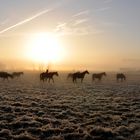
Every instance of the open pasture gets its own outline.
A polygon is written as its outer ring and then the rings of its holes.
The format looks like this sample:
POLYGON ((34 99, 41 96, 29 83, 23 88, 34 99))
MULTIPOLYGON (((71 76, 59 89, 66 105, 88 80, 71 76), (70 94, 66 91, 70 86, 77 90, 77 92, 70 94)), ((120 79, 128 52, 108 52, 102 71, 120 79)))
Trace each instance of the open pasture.
POLYGON ((92 83, 91 75, 86 76, 83 83, 79 81, 74 84, 71 80, 67 80, 67 73, 60 73, 59 77, 55 77, 55 83, 40 82, 39 75, 38 73, 25 73, 23 77, 2 81, 4 80, 0 79, 0 139, 8 140, 13 139, 18 140, 22 139, 35 140, 140 140, 140 75, 135 74, 131 74, 127 75, 127 80, 121 84, 121 82, 117 83, 114 74, 108 74, 106 78, 103 78, 102 82, 94 81, 96 82, 92 83))

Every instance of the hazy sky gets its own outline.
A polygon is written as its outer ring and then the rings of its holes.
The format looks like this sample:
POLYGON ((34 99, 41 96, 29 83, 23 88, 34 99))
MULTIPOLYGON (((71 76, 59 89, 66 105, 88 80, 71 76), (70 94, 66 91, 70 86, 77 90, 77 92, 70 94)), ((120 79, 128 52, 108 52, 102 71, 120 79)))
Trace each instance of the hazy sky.
POLYGON ((136 68, 140 69, 140 0, 0 0, 0 42, 0 69, 7 68, 24 68, 32 66, 37 64, 35 62, 31 62, 26 59, 24 53, 26 46, 28 43, 30 34, 36 34, 42 32, 50 32, 58 35, 62 45, 66 52, 65 56, 62 61, 55 63, 53 67, 61 69, 69 69, 71 70, 76 69, 81 70, 79 69, 106 70, 118 70, 121 68, 136 68))

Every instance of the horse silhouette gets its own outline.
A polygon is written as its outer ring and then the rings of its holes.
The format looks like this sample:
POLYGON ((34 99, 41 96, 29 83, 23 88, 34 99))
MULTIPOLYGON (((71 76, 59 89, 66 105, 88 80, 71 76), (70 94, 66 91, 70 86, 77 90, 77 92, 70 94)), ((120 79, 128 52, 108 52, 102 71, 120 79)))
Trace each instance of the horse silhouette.
POLYGON ((54 75, 59 76, 58 72, 44 72, 40 74, 40 81, 41 79, 44 83, 45 80, 49 80, 49 83, 51 79, 52 80, 54 84, 54 80, 53 77, 54 75))
POLYGON ((25 73, 22 72, 14 72, 12 73, 13 77, 19 77, 25 73))
POLYGON ((85 74, 89 74, 89 72, 87 70, 83 72, 77 72, 68 74, 68 76, 66 77, 70 78, 71 77, 73 81, 73 83, 77 82, 77 78, 80 79, 81 79, 81 83, 82 83, 85 76, 85 74))
POLYGON ((101 81, 103 76, 106 76, 106 73, 104 72, 100 73, 96 73, 92 74, 92 81, 95 81, 93 80, 98 79, 100 81, 101 81))
POLYGON ((122 73, 117 73, 116 75, 116 79, 118 83, 120 78, 121 82, 125 81, 126 80, 126 76, 122 73))
MULTIPOLYGON (((73 75, 74 73, 70 73, 67 75, 67 79, 72 78, 73 78, 73 75)), ((81 73, 79 71, 75 73, 79 73, 81 73)))
POLYGON ((0 72, 0 78, 4 79, 3 80, 7 79, 8 81, 9 76, 12 80, 13 79, 13 75, 6 72, 0 72))

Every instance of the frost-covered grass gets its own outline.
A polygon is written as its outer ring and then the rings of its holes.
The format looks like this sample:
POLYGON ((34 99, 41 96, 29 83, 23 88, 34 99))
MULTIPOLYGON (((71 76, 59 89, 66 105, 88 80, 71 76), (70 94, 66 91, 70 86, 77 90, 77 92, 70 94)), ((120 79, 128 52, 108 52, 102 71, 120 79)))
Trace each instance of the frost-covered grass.
POLYGON ((66 80, 66 74, 60 74, 60 77, 55 77, 55 84, 40 83, 38 74, 25 73, 24 77, 7 81, 0 80, 0 139, 3 140, 13 139, 18 140, 64 140, 133 140, 140 140, 140 76, 132 75, 128 75, 128 80, 123 83, 116 83, 113 75, 108 75, 108 77, 103 79, 102 83, 97 82, 95 83, 91 83, 91 75, 87 76, 82 84, 78 80, 78 84, 73 84, 70 80, 66 80))

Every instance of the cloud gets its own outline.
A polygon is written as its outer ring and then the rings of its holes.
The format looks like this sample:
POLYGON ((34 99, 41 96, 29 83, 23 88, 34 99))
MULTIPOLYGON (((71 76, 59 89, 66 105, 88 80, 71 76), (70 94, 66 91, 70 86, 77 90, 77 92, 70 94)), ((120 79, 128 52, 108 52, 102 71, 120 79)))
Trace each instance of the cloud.
POLYGON ((0 31, 0 34, 6 33, 5 32, 10 30, 16 27, 20 26, 33 20, 51 11, 53 9, 48 9, 43 11, 42 11, 34 15, 33 16, 26 19, 15 24, 0 31))
POLYGON ((100 8, 96 9, 96 11, 103 12, 108 10, 112 8, 110 7, 102 7, 104 8, 100 8))
POLYGON ((54 30, 54 32, 58 35, 62 36, 67 35, 79 35, 77 36, 82 35, 97 34, 99 34, 103 32, 100 30, 94 29, 90 26, 83 26, 85 27, 78 26, 74 26, 70 24, 66 23, 60 23, 62 24, 58 24, 54 30))
POLYGON ((58 23, 58 25, 56 25, 56 29, 55 27, 54 32, 60 35, 85 35, 97 32, 100 33, 97 30, 95 31, 92 30, 92 27, 89 26, 89 24, 85 25, 87 23, 88 20, 89 22, 88 13, 89 15, 89 10, 83 10, 85 11, 81 11, 71 16, 68 21, 66 21, 62 23, 58 23), (84 22, 85 24, 83 24, 84 22))
POLYGON ((80 24, 84 23, 88 21, 88 19, 77 19, 73 25, 76 26, 80 24))
POLYGON ((78 13, 77 12, 74 16, 73 14, 73 17, 77 17, 85 15, 88 15, 89 14, 89 10, 86 10, 82 11, 78 13))
POLYGON ((72 16, 66 21, 65 21, 62 23, 58 23, 53 31, 59 35, 79 35, 77 36, 82 35, 97 34, 101 34, 103 31, 93 28, 93 25, 90 26, 90 24, 88 22, 90 18, 88 14, 89 14, 89 10, 86 10, 79 12, 72 16))

